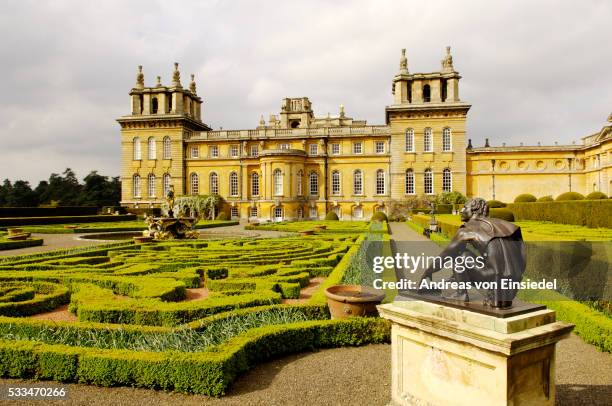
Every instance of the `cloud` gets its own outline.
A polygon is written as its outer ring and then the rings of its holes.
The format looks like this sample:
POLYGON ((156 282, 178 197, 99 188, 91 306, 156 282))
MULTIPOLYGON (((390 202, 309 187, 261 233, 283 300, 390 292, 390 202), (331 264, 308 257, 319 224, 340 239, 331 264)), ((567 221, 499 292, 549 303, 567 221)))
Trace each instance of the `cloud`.
POLYGON ((612 106, 612 88, 609 77, 612 55, 609 51, 611 3, 595 1, 487 2, 362 1, 232 2, 111 1, 90 3, 75 1, 7 1, 0 3, 0 51, 3 61, 0 76, 0 178, 26 179, 34 183, 69 166, 82 178, 92 169, 111 176, 119 175, 119 128, 114 119, 129 112, 129 89, 133 86, 137 65, 143 64, 147 84, 152 84, 158 74, 168 84, 175 60, 180 63, 184 85, 191 73, 196 74, 199 95, 204 98, 204 120, 215 128, 253 128, 261 115, 277 114, 282 97, 309 96, 317 115, 334 114, 343 103, 349 116, 376 124, 384 123, 384 107, 392 102, 390 82, 398 67, 400 48, 407 48, 410 72, 438 71, 445 46, 452 45, 455 67, 462 75, 460 97, 473 105, 468 118, 468 136, 479 146, 489 137, 493 144, 570 142, 600 129, 612 106))

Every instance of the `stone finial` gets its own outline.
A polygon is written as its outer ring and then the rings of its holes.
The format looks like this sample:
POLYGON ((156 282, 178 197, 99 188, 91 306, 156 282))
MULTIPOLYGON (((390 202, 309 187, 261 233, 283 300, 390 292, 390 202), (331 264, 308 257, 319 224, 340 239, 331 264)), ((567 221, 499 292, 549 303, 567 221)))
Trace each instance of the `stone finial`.
POLYGON ((157 81, 156 86, 159 87, 163 86, 162 85, 161 80, 161 76, 158 76, 156 77, 157 81))
POLYGON ((345 117, 345 113, 344 106, 343 104, 340 104, 339 109, 340 110, 339 115, 340 118, 344 118, 345 117))
POLYGON ((179 66, 178 62, 175 62, 174 65, 174 70, 172 80, 172 85, 176 87, 181 87, 180 78, 180 73, 178 68, 179 66))
POLYGON ((265 120, 263 114, 260 116, 259 125, 261 126, 265 126, 265 120))
POLYGON ((191 81, 189 87, 190 91, 194 94, 196 94, 196 90, 195 75, 193 74, 191 74, 191 81))
POLYGON ((520 145, 521 147, 525 145, 524 144, 523 142, 520 142, 520 145))
POLYGON ((408 72, 408 67, 407 65, 408 63, 406 55, 406 49, 402 49, 401 51, 400 66, 400 73, 404 73, 407 74, 408 72))
POLYGON ((451 48, 452 47, 448 46, 446 48, 446 55, 442 61, 441 60, 442 68, 442 72, 453 72, 454 70, 453 64, 453 60, 452 56, 450 52, 451 48))
POLYGON ((470 139, 468 139, 468 144, 467 149, 473 149, 472 140, 470 139))
POLYGON ((485 141, 485 145, 483 146, 487 148, 490 147, 489 140, 489 139, 490 138, 486 138, 485 141))
POLYGON ((143 87, 144 89, 144 75, 142 71, 142 65, 139 65, 138 67, 138 71, 136 79, 136 88, 142 89, 143 87))
POLYGON ((537 145, 540 146, 541 146, 541 142, 538 142, 537 145))

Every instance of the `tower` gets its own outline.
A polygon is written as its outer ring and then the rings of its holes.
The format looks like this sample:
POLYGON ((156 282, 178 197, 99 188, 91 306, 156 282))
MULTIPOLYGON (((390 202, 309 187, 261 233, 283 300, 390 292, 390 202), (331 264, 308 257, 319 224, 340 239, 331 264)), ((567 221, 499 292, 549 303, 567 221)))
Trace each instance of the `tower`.
POLYGON ((386 107, 386 120, 391 132, 391 199, 400 199, 410 195, 432 195, 445 191, 457 191, 466 194, 465 123, 470 106, 459 99, 459 85, 460 75, 454 69, 450 47, 446 47, 446 54, 442 60, 440 71, 429 73, 409 73, 405 48, 401 52, 399 72, 394 76, 392 84, 393 104, 386 107))
POLYGON ((178 63, 174 63, 171 85, 166 86, 161 83, 161 77, 157 76, 156 84, 150 87, 146 87, 142 66, 138 67, 135 86, 130 90, 131 106, 131 113, 118 119, 121 129, 122 165, 121 173, 122 187, 121 205, 129 207, 158 207, 163 201, 170 184, 173 184, 177 193, 182 195, 185 191, 185 148, 186 142, 194 132, 211 130, 201 119, 201 111, 202 99, 197 95, 194 75, 191 75, 191 81, 188 88, 182 87, 178 63))

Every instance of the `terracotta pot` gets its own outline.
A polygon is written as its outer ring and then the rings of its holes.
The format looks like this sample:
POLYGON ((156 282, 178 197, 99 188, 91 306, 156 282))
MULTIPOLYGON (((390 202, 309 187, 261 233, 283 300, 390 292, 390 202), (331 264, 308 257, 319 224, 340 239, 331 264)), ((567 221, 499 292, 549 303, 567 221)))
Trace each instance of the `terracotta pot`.
POLYGON ((24 233, 22 228, 7 228, 8 236, 16 235, 24 233))
POLYGON ((153 239, 152 237, 144 236, 138 236, 133 238, 135 244, 140 244, 149 243, 153 241, 153 239))
POLYGON ((378 316, 376 305, 381 303, 385 296, 385 293, 375 289, 356 285, 335 285, 326 289, 325 292, 332 319, 346 318, 353 316, 378 316))
POLYGON ((310 235, 314 235, 314 230, 302 230, 304 231, 300 231, 300 234, 304 236, 310 235))

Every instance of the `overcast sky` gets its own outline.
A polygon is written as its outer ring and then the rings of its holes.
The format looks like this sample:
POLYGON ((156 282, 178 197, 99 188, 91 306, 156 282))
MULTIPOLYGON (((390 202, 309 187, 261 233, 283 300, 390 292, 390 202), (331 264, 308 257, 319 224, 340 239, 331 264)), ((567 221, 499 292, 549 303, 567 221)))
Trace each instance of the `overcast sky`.
POLYGON ((468 135, 478 147, 488 136, 493 145, 526 143, 524 145, 567 143, 599 130, 612 110, 612 1, 471 1, 256 1, 5 1, 0 2, 0 86, 0 179, 26 179, 35 185, 50 174, 71 167, 81 178, 94 169, 105 175, 120 175, 120 129, 114 119, 129 113, 129 90, 134 85, 137 65, 143 64, 146 86, 153 85, 157 74, 168 85, 175 60, 179 62, 184 87, 194 72, 200 96, 204 99, 203 120, 214 128, 255 128, 261 114, 279 113, 281 98, 309 96, 316 115, 337 114, 339 104, 344 104, 347 115, 376 124, 384 124, 384 107, 392 102, 391 81, 398 68, 401 47, 406 48, 410 73, 438 71, 447 45, 451 45, 455 69, 461 73, 460 98, 473 105, 468 117, 468 135))

